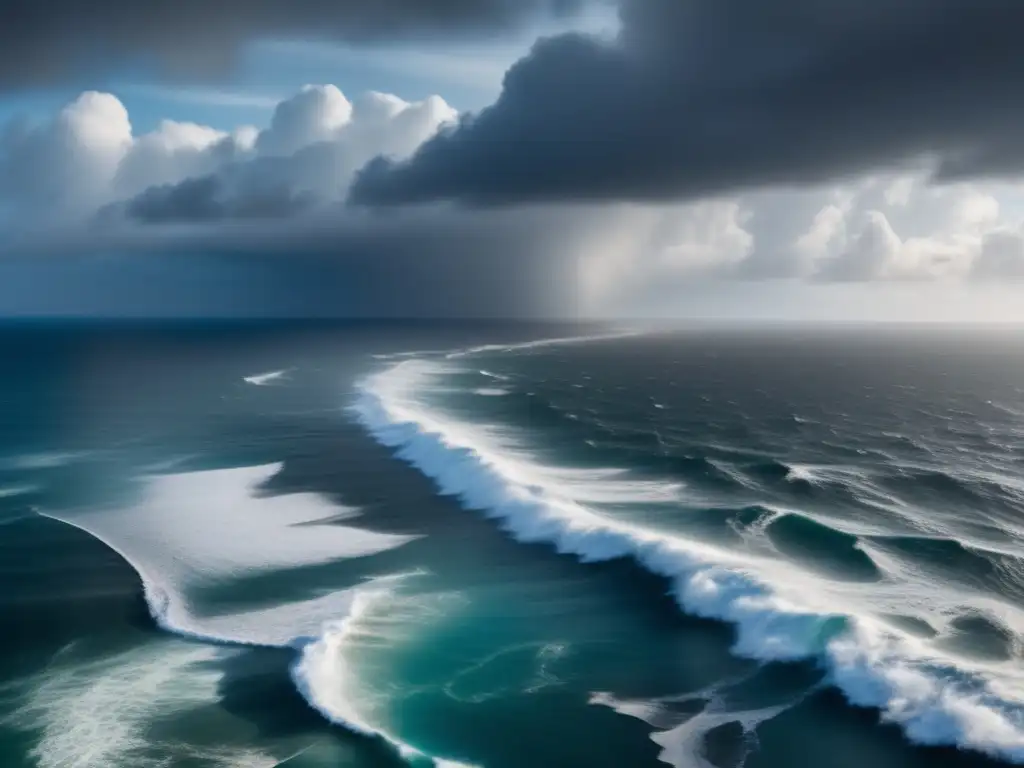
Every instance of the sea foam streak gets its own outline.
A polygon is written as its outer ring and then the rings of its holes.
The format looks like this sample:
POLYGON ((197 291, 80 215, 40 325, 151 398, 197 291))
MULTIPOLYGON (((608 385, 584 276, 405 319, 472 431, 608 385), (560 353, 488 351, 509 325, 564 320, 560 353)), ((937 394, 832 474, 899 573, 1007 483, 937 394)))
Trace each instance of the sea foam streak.
POLYGON ((758 725, 777 716, 797 702, 792 701, 750 710, 738 710, 727 706, 722 695, 714 688, 683 696, 648 700, 623 700, 606 693, 593 693, 589 704, 607 707, 622 715, 643 721, 656 730, 649 738, 662 748, 659 760, 676 768, 716 768, 704 755, 704 737, 715 728, 728 723, 739 723, 742 728, 746 748, 737 765, 743 766, 747 755, 756 740, 756 729, 758 725), (704 703, 702 709, 695 714, 673 711, 668 705, 697 701, 704 703))
POLYGON ((900 725, 911 741, 968 748, 1024 764, 1024 680, 1018 672, 1005 666, 995 669, 953 659, 861 612, 837 613, 827 590, 816 594, 812 576, 784 562, 772 562, 627 524, 593 510, 553 482, 536 482, 544 469, 508 459, 486 429, 453 420, 424 405, 416 395, 446 370, 434 363, 409 359, 363 381, 354 410, 365 427, 380 441, 435 481, 442 493, 459 497, 464 505, 499 520, 512 537, 524 542, 545 542, 586 562, 632 557, 650 571, 671 580, 673 594, 685 612, 733 623, 737 633, 734 653, 763 661, 811 659, 820 662, 852 703, 881 709, 884 720, 900 725))
POLYGON ((285 369, 243 377, 245 382, 256 386, 264 386, 274 381, 281 379, 287 375, 289 371, 285 369))
MULTIPOLYGON (((504 344, 488 344, 450 352, 446 355, 446 359, 455 359, 484 353, 503 352, 511 352, 557 345, 619 339, 640 335, 641 332, 632 330, 623 330, 600 335, 550 338, 523 342, 504 344)), ((481 371, 485 376, 487 372, 481 371)))
MULTIPOLYGON (((223 580, 374 554, 405 544, 416 537, 375 533, 336 524, 337 520, 359 515, 356 509, 342 507, 313 493, 261 496, 259 488, 280 470, 280 464, 145 477, 140 502, 126 507, 70 512, 40 511, 42 515, 86 531, 120 554, 139 574, 148 606, 155 621, 167 631, 197 640, 230 645, 294 648, 299 654, 292 677, 312 707, 353 732, 385 739, 408 759, 452 765, 425 755, 368 723, 344 696, 354 677, 343 665, 344 645, 369 602, 386 591, 382 586, 402 576, 382 578, 363 586, 288 603, 274 604, 234 613, 198 616, 190 603, 190 590, 223 580)), ((118 736, 103 747, 104 756, 128 738, 118 736)), ((84 692, 108 690, 101 682, 84 692)))

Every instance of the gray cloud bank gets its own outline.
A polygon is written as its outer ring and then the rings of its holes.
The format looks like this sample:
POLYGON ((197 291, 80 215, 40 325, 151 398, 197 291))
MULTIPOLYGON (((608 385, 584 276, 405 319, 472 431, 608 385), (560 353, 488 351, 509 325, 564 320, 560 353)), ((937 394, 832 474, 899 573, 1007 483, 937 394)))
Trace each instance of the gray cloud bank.
POLYGON ((142 63, 159 64, 172 74, 198 78, 223 73, 232 65, 238 47, 247 42, 267 38, 292 38, 371 42, 432 36, 484 35, 524 26, 539 15, 566 14, 578 8, 581 0, 178 0, 173 3, 132 0, 4 0, 0 20, 0 88, 42 85, 78 78, 85 74, 106 74, 120 67, 142 63))
POLYGON ((507 215, 466 216, 457 212, 423 211, 386 216, 337 216, 309 214, 288 219, 221 222, 217 227, 156 224, 130 229, 103 228, 86 233, 69 229, 0 259, 0 314, 200 315, 204 316, 529 318, 574 316, 575 250, 563 216, 539 210, 507 215))
POLYGON ((621 33, 612 41, 572 33, 542 40, 506 74, 502 95, 494 105, 429 141, 408 161, 381 158, 368 165, 352 189, 352 202, 370 205, 401 204, 443 199, 479 204, 574 200, 662 200, 688 198, 761 185, 816 183, 844 175, 927 160, 935 163, 935 178, 946 180, 1020 171, 1024 155, 1019 139, 1024 125, 1024 55, 1020 32, 1024 27, 1024 3, 999 0, 621 0, 621 33))

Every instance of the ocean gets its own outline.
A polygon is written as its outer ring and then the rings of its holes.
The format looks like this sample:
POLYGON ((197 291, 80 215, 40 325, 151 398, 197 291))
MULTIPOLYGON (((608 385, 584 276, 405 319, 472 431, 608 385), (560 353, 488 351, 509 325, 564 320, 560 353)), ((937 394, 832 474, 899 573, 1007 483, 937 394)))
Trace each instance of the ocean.
POLYGON ((536 324, 376 323, 53 323, 0 325, 0 764, 6 768, 528 767, 861 768, 997 766, 1024 763, 1024 333, 1010 329, 695 326, 668 332, 536 324))

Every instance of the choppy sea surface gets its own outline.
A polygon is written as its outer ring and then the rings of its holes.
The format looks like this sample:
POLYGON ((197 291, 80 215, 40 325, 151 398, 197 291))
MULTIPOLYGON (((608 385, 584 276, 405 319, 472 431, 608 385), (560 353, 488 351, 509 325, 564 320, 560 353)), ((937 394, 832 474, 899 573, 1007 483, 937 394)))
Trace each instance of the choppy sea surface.
POLYGON ((17 325, 0 326, 0 764, 7 768, 313 768, 333 766, 790 768, 1008 765, 1024 761, 1024 331, 938 328, 693 329, 656 333, 518 325, 259 324, 181 326, 17 325))

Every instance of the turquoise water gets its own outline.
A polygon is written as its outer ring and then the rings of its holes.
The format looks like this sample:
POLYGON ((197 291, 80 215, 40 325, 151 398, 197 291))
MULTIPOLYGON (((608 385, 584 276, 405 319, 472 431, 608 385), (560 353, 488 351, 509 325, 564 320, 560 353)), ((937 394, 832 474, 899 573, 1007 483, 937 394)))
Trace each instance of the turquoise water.
POLYGON ((10 327, 0 332, 0 351, 12 364, 0 385, 0 755, 3 766, 564 766, 977 766, 1024 761, 1024 672, 1020 664, 1024 578, 1020 544, 1024 481, 1024 335, 934 331, 696 331, 641 336, 567 328, 265 324, 228 327, 10 327))

